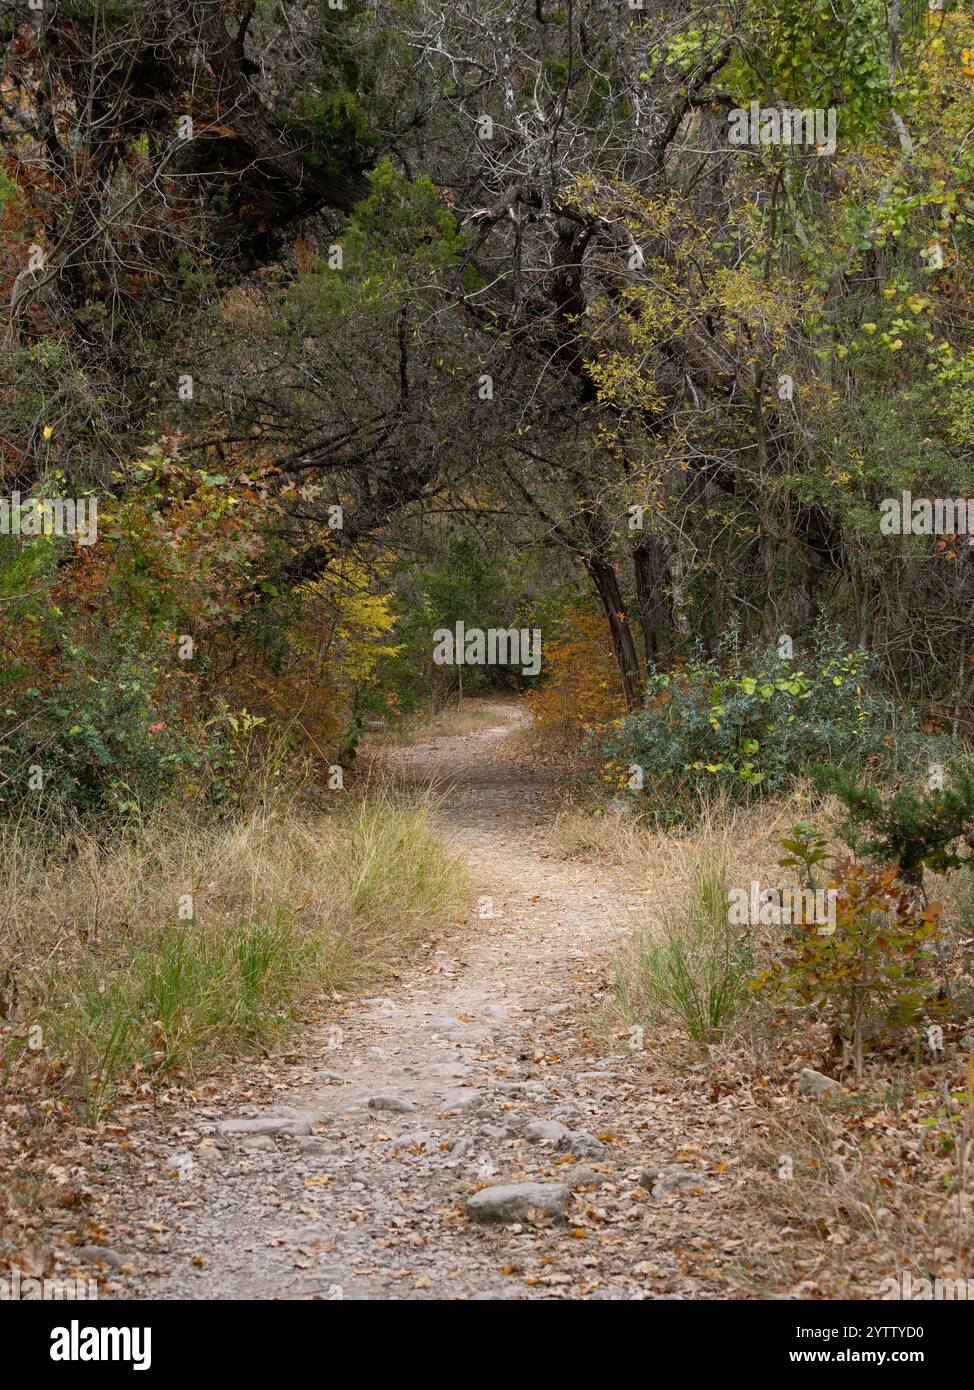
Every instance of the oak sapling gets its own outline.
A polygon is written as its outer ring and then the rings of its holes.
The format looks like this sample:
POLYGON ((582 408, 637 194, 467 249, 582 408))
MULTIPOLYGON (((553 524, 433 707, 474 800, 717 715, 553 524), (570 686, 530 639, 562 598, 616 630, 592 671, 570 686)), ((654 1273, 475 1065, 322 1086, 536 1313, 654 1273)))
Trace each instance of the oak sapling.
POLYGON ((944 1016, 949 1008, 932 970, 932 948, 940 936, 940 911, 938 903, 920 904, 912 891, 898 881, 896 865, 879 868, 845 859, 836 863, 832 884, 837 891, 836 930, 825 937, 812 926, 798 922, 787 935, 783 953, 751 980, 751 988, 766 992, 778 1002, 807 1009, 830 1027, 834 1050, 851 1059, 856 1077, 861 1078, 867 1044, 889 1034, 899 1035, 920 1021, 944 1016))

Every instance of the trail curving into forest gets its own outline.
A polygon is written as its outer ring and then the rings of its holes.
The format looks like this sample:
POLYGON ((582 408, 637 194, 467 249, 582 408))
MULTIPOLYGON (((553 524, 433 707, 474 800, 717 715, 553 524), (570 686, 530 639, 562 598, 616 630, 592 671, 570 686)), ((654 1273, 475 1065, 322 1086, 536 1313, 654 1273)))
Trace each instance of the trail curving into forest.
POLYGON ((119 1281, 122 1296, 180 1298, 416 1299, 726 1297, 725 1279, 692 1254, 721 1197, 715 1167, 733 1144, 688 1087, 654 1086, 638 1051, 600 1052, 585 1023, 605 990, 611 946, 646 904, 626 872, 567 861, 548 842, 557 789, 551 774, 525 765, 513 737, 525 718, 517 705, 498 704, 496 726, 474 733, 438 738, 393 753, 406 779, 440 787, 442 827, 469 865, 479 910, 430 954, 409 964, 381 998, 352 1000, 340 1007, 333 1025, 310 1036, 303 1055, 265 1065, 258 1085, 244 1075, 239 1103, 178 1113, 113 1171, 127 1273, 119 1281))

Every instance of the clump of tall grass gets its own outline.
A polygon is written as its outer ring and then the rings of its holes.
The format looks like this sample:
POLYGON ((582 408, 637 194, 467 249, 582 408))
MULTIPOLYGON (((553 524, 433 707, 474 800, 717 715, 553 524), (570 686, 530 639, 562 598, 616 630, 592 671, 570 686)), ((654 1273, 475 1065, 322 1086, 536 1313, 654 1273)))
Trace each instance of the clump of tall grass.
POLYGON ((688 894, 682 906, 665 905, 661 924, 642 926, 631 944, 615 962, 615 1000, 622 1015, 629 1024, 675 1024, 685 1029, 693 1041, 705 1045, 719 1040, 745 1008, 749 997, 747 982, 753 965, 750 947, 740 928, 729 924, 727 872, 725 863, 705 853, 691 869, 688 894))
POLYGON ((50 1090, 78 1098, 99 1114, 119 1089, 162 1073, 199 1074, 228 1056, 267 1049, 289 1034, 313 1001, 371 981, 461 904, 465 888, 463 871, 432 824, 430 800, 410 800, 379 789, 367 800, 330 814, 309 815, 300 809, 259 809, 222 824, 163 807, 107 836, 102 828, 76 825, 69 837, 28 818, 0 824, 0 853, 6 868, 6 908, 0 932, 5 1017, 0 1017, 0 1084, 11 1086, 42 1069, 50 1090))

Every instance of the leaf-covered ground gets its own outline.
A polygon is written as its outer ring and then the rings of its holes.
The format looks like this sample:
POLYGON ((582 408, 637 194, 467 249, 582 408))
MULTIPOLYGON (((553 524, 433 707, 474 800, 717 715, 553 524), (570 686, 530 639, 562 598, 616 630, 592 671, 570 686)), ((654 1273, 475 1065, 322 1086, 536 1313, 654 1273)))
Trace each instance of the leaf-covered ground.
POLYGON ((819 1061, 812 1039, 756 1054, 744 1048, 692 1052, 677 1033, 647 1034, 639 1051, 604 1025, 612 952, 654 900, 653 873, 567 860, 550 839, 558 788, 548 768, 525 760, 516 707, 497 706, 498 727, 438 739, 388 754, 410 779, 436 778, 443 790, 440 822, 471 865, 477 908, 371 998, 330 1002, 291 1054, 130 1104, 97 1132, 77 1133, 47 1180, 62 1199, 22 1247, 24 1267, 95 1273, 105 1295, 181 1298, 877 1298, 900 1271, 954 1278, 963 1273, 969 1204, 944 1146, 929 1140, 951 1056, 917 1081, 928 1097, 906 1096, 890 1074, 827 1103, 796 1095, 796 1071, 819 1061), (465 1204, 477 1192, 520 1183, 543 1184, 514 1195, 503 1221, 477 1220, 465 1204))

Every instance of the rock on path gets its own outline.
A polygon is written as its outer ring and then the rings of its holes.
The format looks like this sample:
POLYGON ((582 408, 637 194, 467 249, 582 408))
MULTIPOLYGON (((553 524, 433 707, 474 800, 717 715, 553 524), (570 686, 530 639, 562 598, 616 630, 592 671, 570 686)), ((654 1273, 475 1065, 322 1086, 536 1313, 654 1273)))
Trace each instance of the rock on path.
POLYGON ((685 1270, 680 1240, 664 1223, 684 1219, 689 1240, 699 1240, 699 1205, 713 1199, 702 1170, 686 1183, 664 1167, 676 1157, 669 1138, 654 1134, 671 1101, 653 1095, 637 1053, 602 1058, 579 1034, 577 1021, 604 991, 608 954, 644 903, 625 872, 569 862, 554 855, 545 835, 556 791, 548 777, 511 754, 507 736, 524 718, 515 706, 498 706, 498 727, 403 750, 403 767, 418 783, 435 776, 444 796, 439 813, 446 834, 469 862, 476 892, 490 899, 490 916, 474 919, 426 958, 407 966, 382 997, 343 1004, 324 1029, 310 1038, 301 1058, 266 1065, 239 1106, 215 1110, 204 1086, 198 1107, 184 1108, 112 1158, 110 1206, 132 1249, 133 1274, 117 1279, 125 1297, 351 1299, 634 1298, 693 1294, 707 1279, 685 1270), (667 1199, 656 1202, 642 1183, 647 1164, 661 1164, 652 1186, 667 1199))

